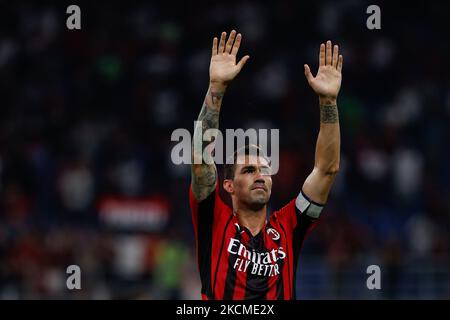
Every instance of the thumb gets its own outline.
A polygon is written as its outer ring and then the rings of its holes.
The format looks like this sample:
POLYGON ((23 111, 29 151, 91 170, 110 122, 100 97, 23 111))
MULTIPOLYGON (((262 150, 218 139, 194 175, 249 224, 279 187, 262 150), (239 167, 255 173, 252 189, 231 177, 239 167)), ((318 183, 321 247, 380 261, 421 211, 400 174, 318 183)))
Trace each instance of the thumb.
POLYGON ((311 82, 314 78, 312 74, 308 65, 306 64, 304 65, 305 75, 307 79, 308 83, 312 83, 311 82))
POLYGON ((240 70, 241 70, 247 61, 250 57, 251 56, 247 55, 242 58, 241 59, 238 63, 237 65, 239 69, 240 70))

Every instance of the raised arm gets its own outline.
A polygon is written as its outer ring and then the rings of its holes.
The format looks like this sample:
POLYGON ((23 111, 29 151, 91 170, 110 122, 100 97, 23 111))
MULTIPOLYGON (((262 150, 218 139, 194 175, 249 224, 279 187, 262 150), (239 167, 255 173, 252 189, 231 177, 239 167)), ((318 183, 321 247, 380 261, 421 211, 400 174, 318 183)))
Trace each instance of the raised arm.
POLYGON ((332 41, 327 41, 326 45, 322 43, 320 47, 319 62, 319 69, 317 75, 314 77, 311 72, 309 66, 305 64, 305 75, 309 84, 319 97, 320 115, 320 130, 318 136, 316 145, 314 169, 305 181, 302 190, 310 199, 320 204, 325 204, 336 175, 339 169, 340 155, 340 132, 337 102, 337 97, 341 86, 343 57, 339 53, 339 48, 336 44, 332 49, 332 41))
MULTIPOLYGON (((209 129, 218 129, 219 115, 224 94, 228 85, 236 76, 249 58, 249 55, 245 56, 236 64, 236 57, 241 41, 242 35, 233 30, 226 42, 226 32, 221 33, 220 42, 215 36, 213 40, 212 54, 209 71, 209 87, 201 110, 194 130, 192 160, 192 179, 191 184, 194 195, 198 201, 204 200, 215 188, 217 177, 216 167, 213 161, 211 153, 213 148, 204 151, 210 142, 204 141, 203 136, 204 132, 209 129), (201 147, 196 149, 196 145, 201 147)), ((213 135, 215 141, 217 134, 213 135)))

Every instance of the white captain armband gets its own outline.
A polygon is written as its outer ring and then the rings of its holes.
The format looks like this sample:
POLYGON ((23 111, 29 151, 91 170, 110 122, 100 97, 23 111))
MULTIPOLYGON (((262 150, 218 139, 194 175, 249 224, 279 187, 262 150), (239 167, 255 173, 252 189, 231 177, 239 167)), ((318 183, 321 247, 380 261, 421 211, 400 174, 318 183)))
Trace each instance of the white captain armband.
POLYGON ((323 209, 324 205, 321 205, 312 201, 301 191, 297 197, 296 200, 296 207, 302 214, 306 214, 308 216, 312 218, 319 218, 320 214, 323 209))

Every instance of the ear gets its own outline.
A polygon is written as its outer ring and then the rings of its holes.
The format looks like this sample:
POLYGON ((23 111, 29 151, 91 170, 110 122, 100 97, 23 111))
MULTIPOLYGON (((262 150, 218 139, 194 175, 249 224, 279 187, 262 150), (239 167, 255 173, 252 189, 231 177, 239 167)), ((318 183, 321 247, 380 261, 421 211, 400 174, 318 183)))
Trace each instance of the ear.
POLYGON ((233 194, 234 193, 234 189, 233 180, 229 179, 224 179, 223 182, 223 187, 229 194, 233 194))

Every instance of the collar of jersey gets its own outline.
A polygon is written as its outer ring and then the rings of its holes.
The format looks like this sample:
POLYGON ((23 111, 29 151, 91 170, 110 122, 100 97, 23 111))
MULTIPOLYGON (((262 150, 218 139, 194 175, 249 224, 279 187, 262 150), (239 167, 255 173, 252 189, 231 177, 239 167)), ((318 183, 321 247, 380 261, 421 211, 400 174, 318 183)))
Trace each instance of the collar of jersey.
POLYGON ((251 232, 247 227, 243 226, 240 224, 238 219, 234 210, 233 211, 233 218, 235 226, 237 226, 238 229, 241 233, 246 232, 251 238, 255 238, 261 235, 264 230, 266 230, 269 224, 268 221, 267 217, 264 224, 264 225, 262 228, 257 234, 253 236, 251 232))

